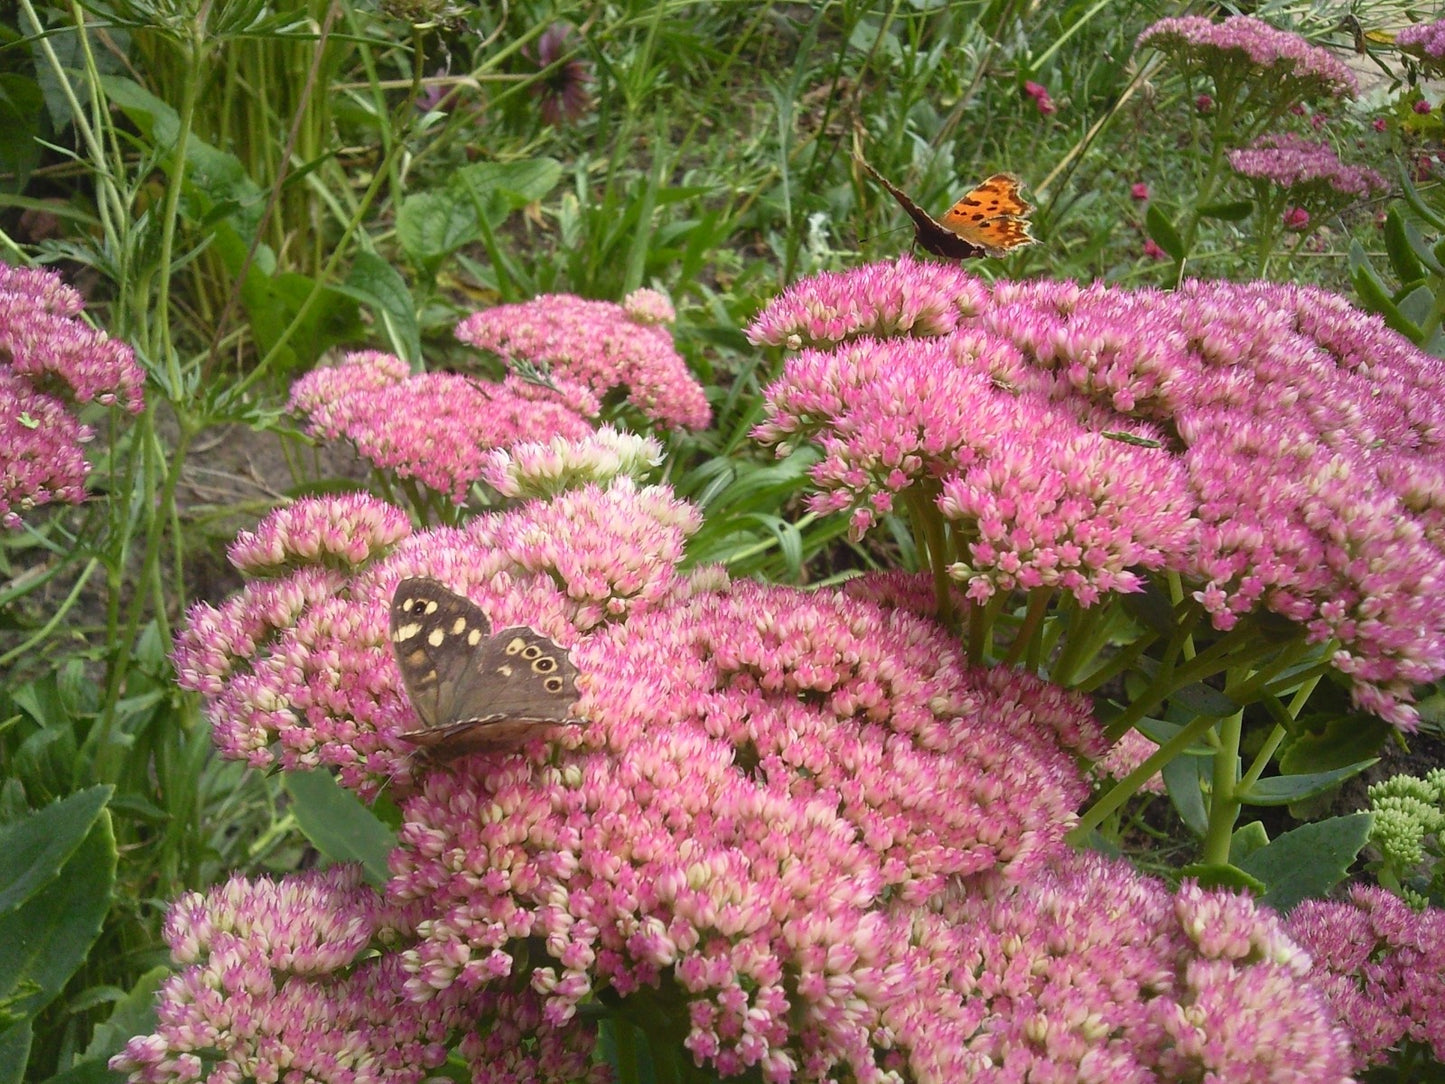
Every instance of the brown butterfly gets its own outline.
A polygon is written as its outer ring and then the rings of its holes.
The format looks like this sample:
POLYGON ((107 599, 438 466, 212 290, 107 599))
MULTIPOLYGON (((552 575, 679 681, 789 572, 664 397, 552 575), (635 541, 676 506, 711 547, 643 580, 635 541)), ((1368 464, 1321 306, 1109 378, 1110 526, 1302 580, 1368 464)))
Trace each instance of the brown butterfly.
POLYGON ((896 200, 914 222, 916 243, 926 251, 944 258, 961 260, 985 256, 1002 257, 1015 248, 1038 243, 1029 231, 1027 216, 1033 208, 1020 197, 1020 180, 1007 172, 992 175, 962 197, 937 221, 863 159, 857 160, 896 200))
POLYGON ((528 627, 510 627, 493 634, 490 621, 480 607, 428 577, 402 579, 394 593, 390 611, 390 637, 404 684, 423 727, 399 735, 430 757, 443 761, 474 752, 510 749, 567 721, 569 708, 577 696, 577 670, 562 647, 528 627))

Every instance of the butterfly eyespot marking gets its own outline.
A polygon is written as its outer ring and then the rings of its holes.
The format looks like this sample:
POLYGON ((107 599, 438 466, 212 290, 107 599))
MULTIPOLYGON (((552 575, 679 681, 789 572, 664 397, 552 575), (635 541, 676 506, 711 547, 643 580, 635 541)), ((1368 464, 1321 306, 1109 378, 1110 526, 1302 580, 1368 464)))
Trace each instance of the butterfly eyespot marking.
POLYGON ((510 750, 561 725, 577 723, 567 708, 577 697, 577 671, 564 648, 534 630, 519 628, 495 634, 489 617, 475 603, 427 576, 402 579, 393 593, 390 611, 390 639, 404 688, 421 725, 399 736, 414 748, 412 756, 434 764, 472 753, 510 750))

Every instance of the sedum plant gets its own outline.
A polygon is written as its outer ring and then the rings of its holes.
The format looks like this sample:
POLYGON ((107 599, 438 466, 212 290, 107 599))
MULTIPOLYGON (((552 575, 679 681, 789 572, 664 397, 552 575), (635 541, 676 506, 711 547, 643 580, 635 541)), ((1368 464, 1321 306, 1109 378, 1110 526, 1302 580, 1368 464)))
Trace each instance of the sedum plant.
POLYGON ((1320 681, 1345 684, 1356 705, 1410 731, 1417 725, 1412 689, 1445 673, 1445 625, 1435 601, 1445 576, 1445 538, 1437 499, 1445 366, 1332 294, 1294 286, 1191 282, 1175 293, 1047 282, 987 284, 963 270, 905 260, 802 280, 762 313, 749 331, 755 341, 790 349, 756 435, 783 455, 809 441, 824 453, 811 472, 814 510, 843 512, 860 536, 893 511, 907 515, 935 582, 938 610, 976 663, 1018 666, 1099 696, 1111 742, 1138 725, 1161 747, 1084 816, 1079 838, 1159 768, 1192 750, 1213 767, 1172 781, 1175 799, 1203 837, 1201 860, 1227 878, 1242 806, 1296 800, 1366 766, 1362 760, 1310 778, 1265 777, 1320 681), (1259 711, 1268 733, 1242 763, 1245 709, 1259 711))

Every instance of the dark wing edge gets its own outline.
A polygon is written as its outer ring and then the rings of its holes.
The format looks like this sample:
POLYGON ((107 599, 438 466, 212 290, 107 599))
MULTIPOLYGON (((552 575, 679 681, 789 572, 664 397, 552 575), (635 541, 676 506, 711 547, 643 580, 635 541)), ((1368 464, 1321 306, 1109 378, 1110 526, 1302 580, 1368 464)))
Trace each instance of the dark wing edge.
POLYGON ((943 258, 959 260, 983 257, 985 249, 966 241, 937 221, 860 156, 855 160, 876 180, 883 186, 914 222, 915 242, 926 251, 943 258))

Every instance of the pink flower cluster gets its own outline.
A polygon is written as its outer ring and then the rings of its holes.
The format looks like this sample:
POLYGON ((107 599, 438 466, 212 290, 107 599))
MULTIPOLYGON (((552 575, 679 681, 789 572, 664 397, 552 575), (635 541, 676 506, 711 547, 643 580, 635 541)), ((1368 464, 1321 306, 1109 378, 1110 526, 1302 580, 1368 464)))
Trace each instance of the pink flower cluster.
POLYGON ((1350 1034, 1356 1072, 1388 1062, 1391 1050, 1406 1040, 1426 1046, 1437 1063, 1445 1060, 1445 911, 1434 909, 1418 912, 1380 887, 1355 886, 1346 901, 1305 900, 1292 911, 1286 923, 1287 933, 1311 955, 1316 984, 1323 990, 1338 1024, 1350 1034))
POLYGON ((1164 568, 1184 574, 1219 630, 1260 605, 1303 625, 1311 642, 1337 644, 1334 666, 1353 677, 1357 702, 1401 725, 1412 725, 1411 686, 1445 674, 1445 613, 1435 602, 1445 589, 1445 365, 1330 293, 1289 285, 1191 282, 1175 293, 1046 282, 985 284, 961 269, 906 259, 801 281, 772 303, 749 330, 755 343, 830 345, 791 356, 767 395, 767 415, 754 434, 784 455, 804 440, 820 446, 824 456, 811 470, 814 510, 847 513, 857 534, 894 509, 946 519, 957 549, 950 571, 979 602, 1002 590, 1053 587, 1088 605, 1105 592, 1137 590, 1141 573, 1164 568), (895 320, 905 297, 918 319, 895 320))
POLYGON ((521 360, 545 369, 554 383, 580 386, 600 400, 615 389, 626 389, 628 401, 651 422, 666 427, 704 428, 711 416, 703 388, 688 369, 663 324, 672 322, 671 304, 654 290, 637 291, 621 304, 589 300, 570 295, 545 295, 524 303, 503 305, 468 316, 457 326, 458 339, 509 360, 521 360))
POLYGON ((290 1071, 327 1084, 417 1083, 446 1059, 445 1037, 457 1019, 454 1010, 422 1012, 403 994, 404 972, 395 958, 357 959, 370 944, 383 910, 375 892, 360 883, 359 868, 340 867, 323 873, 300 873, 279 882, 235 878, 205 894, 191 893, 172 904, 165 931, 175 959, 185 969, 166 980, 160 992, 157 1032, 132 1039, 109 1066, 137 1083, 265 1079, 264 1066, 286 1064, 290 1071))
POLYGON ((608 425, 590 436, 577 441, 556 437, 547 443, 535 442, 514 445, 510 449, 493 451, 483 471, 483 479, 505 497, 548 497, 590 482, 604 483, 623 475, 641 482, 662 464, 663 447, 656 439, 618 431, 608 425))
POLYGON ((446 372, 411 375, 405 362, 391 355, 370 351, 348 354, 341 365, 313 370, 294 383, 287 409, 308 419, 307 432, 321 439, 348 439, 376 469, 419 481, 457 503, 464 501, 469 486, 480 478, 491 449, 558 436, 575 440, 589 433, 600 405, 592 395, 574 384, 559 393, 510 375, 500 385, 446 372))
POLYGON ((1401 51, 1415 56, 1424 62, 1426 67, 1438 70, 1445 67, 1445 19, 1438 19, 1433 21, 1412 25, 1401 30, 1395 38, 1395 44, 1401 51))
MULTIPOLYGON (((1137 730, 1129 730, 1094 764, 1093 773, 1097 780, 1122 780, 1145 763, 1148 758, 1158 752, 1158 745, 1137 730)), ((1166 790, 1162 775, 1156 772, 1138 789, 1142 792, 1158 795, 1166 794, 1166 790)))
POLYGON ((959 272, 956 266, 940 262, 908 260, 908 273, 900 276, 889 263, 867 264, 847 272, 824 272, 795 282, 758 315, 745 333, 756 345, 780 345, 795 351, 807 346, 831 347, 847 339, 864 336, 886 338, 901 335, 923 337, 949 334, 980 313, 989 302, 988 283, 959 272))
POLYGON ((94 402, 138 413, 142 410, 144 374, 130 347, 87 325, 80 317, 84 300, 54 272, 0 265, 0 528, 14 530, 22 525, 22 513, 51 502, 79 503, 84 497, 84 485, 89 466, 80 449, 94 434, 72 411, 73 405, 94 402))
POLYGON ((1204 16, 1169 17, 1159 20, 1139 35, 1138 46, 1155 48, 1214 79, 1217 86, 1246 86, 1251 83, 1266 91, 1274 104, 1327 97, 1352 98, 1358 93, 1358 82, 1349 68, 1325 49, 1311 45, 1299 36, 1249 16, 1237 15, 1215 22, 1204 16))
POLYGON ((1365 199, 1388 191, 1388 181, 1373 169, 1343 164, 1329 144, 1310 140, 1292 133, 1272 133, 1261 136, 1247 148, 1231 151, 1226 155, 1235 172, 1247 178, 1258 179, 1287 190, 1296 197, 1304 193, 1315 194, 1325 189, 1343 196, 1365 199))
POLYGON ((592 1042, 584 1028, 563 1032, 533 1025, 536 997, 494 994, 471 1005, 440 997, 420 1005, 404 992, 408 976, 399 953, 370 954, 380 934, 410 933, 410 921, 361 881, 359 867, 337 867, 327 871, 294 874, 281 881, 234 879, 204 894, 191 893, 172 904, 165 926, 174 959, 185 968, 162 984, 156 1032, 133 1038, 109 1066, 136 1084, 293 1079, 339 1084, 418 1084, 447 1060, 449 1036, 484 1011, 495 1015, 494 1029, 527 1025, 542 1049, 530 1057, 512 1052, 512 1068, 530 1060, 534 1070, 550 1062, 573 1071, 536 1079, 573 1081, 587 1078, 592 1042), (531 1012, 509 1012, 511 1002, 532 1002, 531 1012))
POLYGON ((582 632, 694 590, 693 582, 674 571, 687 537, 699 525, 696 510, 656 487, 639 488, 623 477, 607 488, 591 484, 547 502, 530 502, 508 513, 477 517, 466 528, 413 536, 405 513, 369 495, 306 499, 274 513, 232 547, 231 561, 254 576, 239 593, 218 606, 194 605, 173 656, 180 685, 207 695, 214 739, 223 754, 263 768, 278 762, 288 770, 337 766, 346 785, 374 789, 374 775, 399 774, 403 785, 410 770, 409 747, 396 736, 416 725, 397 676, 387 641, 387 606, 396 582, 407 576, 433 576, 471 594, 500 626, 528 624, 569 646, 582 632))
MULTIPOLYGON (((549 741, 398 777, 402 822, 381 917, 351 922, 357 906, 307 902, 306 936, 277 936, 264 922, 224 918, 216 902, 183 905, 173 927, 261 936, 254 1017, 268 1030, 241 1075, 270 1080, 315 1030, 280 1030, 260 1005, 270 997, 290 1020, 289 985, 273 982, 278 967, 333 969, 369 935, 380 954, 356 964, 313 1012, 338 1017, 330 1043, 345 1052, 372 1042, 362 1020, 412 1036, 416 1021, 448 1030, 481 1080, 571 1078, 517 1065, 535 1028, 562 1053, 586 1048, 579 1004, 632 1004, 723 1077, 751 1071, 765 1081, 1218 1079, 1245 1084, 1344 1084, 1347 1052, 1278 922, 1243 898, 1187 887, 1174 894, 1121 864, 1071 854, 1062 840, 1089 788, 1076 764, 1103 751, 1087 699, 1014 670, 966 667, 955 637, 928 618, 868 600, 914 593, 901 577, 873 577, 857 590, 805 592, 679 572, 680 543, 697 514, 668 495, 621 480, 483 517, 467 528, 416 533, 380 553, 393 521, 379 505, 338 507, 334 515, 367 537, 350 550, 330 534, 326 498, 294 506, 237 550, 261 553, 270 569, 278 547, 314 561, 216 608, 195 609, 176 656, 188 686, 203 690, 224 752, 264 763, 233 744, 238 703, 281 762, 343 764, 342 780, 369 793, 379 775, 406 767, 394 735, 415 725, 383 633, 389 594, 400 576, 430 574, 473 599, 499 624, 529 624, 562 642, 580 672, 576 722, 549 741), (350 1012, 351 983, 369 975, 405 1004, 366 1018, 350 1012), (329 565, 342 551, 364 555, 349 577, 329 565)), ((161 1031, 133 1042, 119 1068, 146 1082, 188 1055, 226 1006, 192 1007, 192 989, 227 990, 250 972, 234 969, 168 986, 161 1031)), ((408 1071, 438 1063, 430 1046, 406 1061, 408 1071)))
POLYGON ((1024 91, 1027 96, 1033 99, 1040 114, 1048 117, 1057 111, 1057 107, 1053 101, 1046 87, 1040 84, 1027 80, 1024 85, 1024 91))
POLYGON ((622 305, 629 318, 638 323, 646 325, 670 325, 676 322, 676 312, 669 298, 661 291, 649 288, 640 288, 628 294, 623 300, 622 305))

